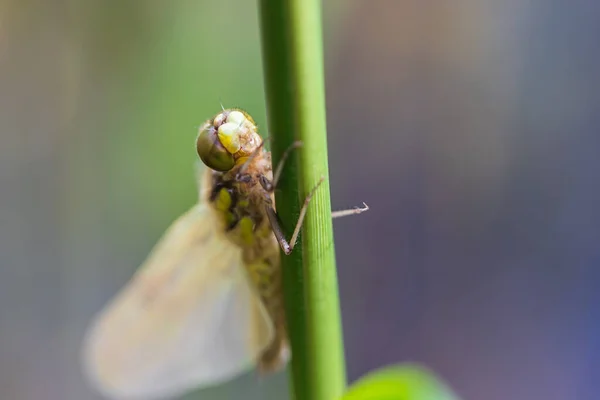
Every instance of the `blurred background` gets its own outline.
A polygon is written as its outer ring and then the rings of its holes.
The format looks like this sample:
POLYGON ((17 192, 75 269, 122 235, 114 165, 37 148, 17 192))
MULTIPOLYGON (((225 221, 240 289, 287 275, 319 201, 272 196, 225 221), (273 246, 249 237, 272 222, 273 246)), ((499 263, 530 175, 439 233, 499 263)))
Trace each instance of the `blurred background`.
MULTIPOLYGON (((600 3, 592 1, 521 0, 326 1, 324 12, 329 143, 333 207, 340 209, 367 202, 372 210, 362 216, 334 221, 349 380, 354 380, 373 368, 402 361, 419 361, 431 367, 466 400, 597 399, 600 395, 600 215, 599 160, 600 138, 600 3)), ((244 107, 266 129, 257 11, 255 1, 86 1, 2 0, 0 4, 0 391, 1 399, 100 399, 84 383, 77 360, 80 343, 87 321, 125 283, 170 222, 196 201, 193 143, 198 125, 224 105, 244 107)), ((285 373, 257 382, 251 374, 224 386, 191 395, 186 399, 287 399, 285 373)))

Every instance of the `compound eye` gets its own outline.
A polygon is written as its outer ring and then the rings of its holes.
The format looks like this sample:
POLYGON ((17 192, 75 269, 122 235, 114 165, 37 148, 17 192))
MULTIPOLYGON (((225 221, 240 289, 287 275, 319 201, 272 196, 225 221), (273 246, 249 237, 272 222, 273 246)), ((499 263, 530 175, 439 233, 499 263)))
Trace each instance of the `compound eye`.
POLYGON ((234 167, 235 163, 233 155, 224 147, 219 139, 218 133, 214 126, 206 124, 206 125, 202 127, 197 138, 197 153, 205 165, 214 170, 223 172, 228 171, 234 167))

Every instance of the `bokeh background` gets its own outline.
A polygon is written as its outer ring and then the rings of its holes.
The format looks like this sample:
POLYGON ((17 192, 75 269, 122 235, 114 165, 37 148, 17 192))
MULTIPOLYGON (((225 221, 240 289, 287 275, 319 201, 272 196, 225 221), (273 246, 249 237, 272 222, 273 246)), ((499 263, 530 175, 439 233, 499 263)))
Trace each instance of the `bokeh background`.
MULTIPOLYGON (((596 399, 600 397, 600 192, 598 181, 600 174, 600 3, 593 1, 519 0, 353 1, 325 1, 326 75, 332 202, 339 209, 367 202, 372 210, 362 216, 334 221, 349 380, 387 363, 422 361, 443 377, 465 400, 596 399)), ((99 399, 84 383, 77 360, 81 337, 88 319, 125 283, 169 223, 196 201, 193 142, 198 125, 223 105, 245 107, 266 130, 257 11, 255 1, 2 0, 0 12, 0 399, 99 399)), ((209 399, 286 399, 288 393, 285 373, 257 382, 251 374, 223 386, 186 397, 209 399)))

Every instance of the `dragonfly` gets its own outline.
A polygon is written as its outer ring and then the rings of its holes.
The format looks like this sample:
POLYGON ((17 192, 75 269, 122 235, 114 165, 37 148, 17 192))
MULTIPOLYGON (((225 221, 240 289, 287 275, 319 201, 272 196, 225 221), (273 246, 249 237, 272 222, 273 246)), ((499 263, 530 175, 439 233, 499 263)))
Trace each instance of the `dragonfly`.
MULTIPOLYGON (((160 399, 176 397, 191 390, 224 383, 253 368, 265 373, 275 372, 283 368, 291 357, 282 294, 281 253, 290 254, 293 250, 311 199, 323 179, 307 194, 290 240, 286 238, 276 211, 274 193, 289 153, 302 145, 296 141, 283 154, 274 172, 270 152, 264 149, 264 143, 251 116, 242 109, 223 109, 201 126, 196 139, 196 150, 205 167, 199 175, 199 202, 173 222, 128 283, 92 320, 85 335, 82 348, 82 361, 86 376, 93 387, 110 399, 160 399)), ((369 210, 365 203, 363 207, 333 212, 333 218, 356 214, 369 210)))

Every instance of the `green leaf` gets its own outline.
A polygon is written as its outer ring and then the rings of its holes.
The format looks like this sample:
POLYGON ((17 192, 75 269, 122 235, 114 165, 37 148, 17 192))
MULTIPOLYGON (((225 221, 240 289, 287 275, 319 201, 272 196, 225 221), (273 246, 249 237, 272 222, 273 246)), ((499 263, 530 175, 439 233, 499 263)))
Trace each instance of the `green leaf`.
POLYGON ((429 370, 419 365, 413 364, 404 364, 383 368, 369 373, 353 384, 340 400, 459 400, 458 396, 453 393, 449 387, 438 378, 429 370))

